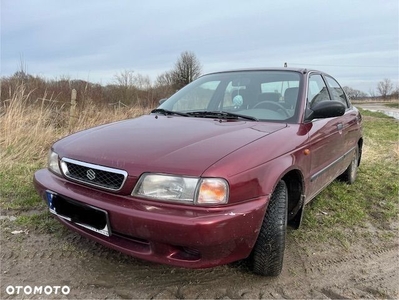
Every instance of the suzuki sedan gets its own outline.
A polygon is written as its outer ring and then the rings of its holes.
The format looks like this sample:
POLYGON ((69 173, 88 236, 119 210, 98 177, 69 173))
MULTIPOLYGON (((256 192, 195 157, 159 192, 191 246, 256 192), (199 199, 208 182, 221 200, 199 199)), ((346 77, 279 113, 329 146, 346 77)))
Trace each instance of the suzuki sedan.
POLYGON ((48 168, 37 171, 34 177, 35 187, 48 206, 51 213, 63 224, 81 234, 104 245, 135 257, 159 263, 190 268, 207 268, 247 258, 253 271, 260 275, 277 276, 282 270, 287 226, 299 227, 307 203, 338 177, 350 184, 354 182, 361 157, 363 141, 361 116, 336 80, 328 74, 315 70, 281 68, 226 71, 204 75, 180 90, 147 115, 97 127, 73 134, 56 142, 49 151, 48 168))

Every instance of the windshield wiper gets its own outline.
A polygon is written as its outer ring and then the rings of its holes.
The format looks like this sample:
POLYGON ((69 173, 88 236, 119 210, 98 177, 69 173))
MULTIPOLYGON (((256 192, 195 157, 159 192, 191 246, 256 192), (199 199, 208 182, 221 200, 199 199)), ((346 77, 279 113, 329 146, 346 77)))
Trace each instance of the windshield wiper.
POLYGON ((166 115, 177 115, 186 117, 190 116, 188 114, 180 112, 167 110, 162 108, 159 108, 152 110, 151 113, 160 113, 166 115))
POLYGON ((196 112, 191 112, 187 113, 188 115, 196 117, 214 118, 214 117, 218 118, 227 119, 238 119, 238 118, 255 121, 258 121, 258 119, 254 117, 250 116, 233 113, 224 111, 194 111, 196 112))

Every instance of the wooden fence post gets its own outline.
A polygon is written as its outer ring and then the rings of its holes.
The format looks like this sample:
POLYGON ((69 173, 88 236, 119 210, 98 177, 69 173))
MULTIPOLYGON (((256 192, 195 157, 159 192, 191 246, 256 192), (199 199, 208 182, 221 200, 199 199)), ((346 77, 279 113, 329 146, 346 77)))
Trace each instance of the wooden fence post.
POLYGON ((77 97, 77 93, 76 89, 72 89, 71 96, 71 103, 69 119, 69 130, 71 130, 73 125, 76 123, 77 116, 76 113, 76 107, 77 103, 76 99, 77 97))

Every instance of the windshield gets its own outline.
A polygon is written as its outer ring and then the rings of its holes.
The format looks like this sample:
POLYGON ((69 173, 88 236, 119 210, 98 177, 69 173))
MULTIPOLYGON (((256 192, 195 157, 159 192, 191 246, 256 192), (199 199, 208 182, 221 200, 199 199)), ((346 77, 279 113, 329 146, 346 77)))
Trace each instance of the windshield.
POLYGON ((246 117, 253 120, 260 120, 293 122, 297 105, 298 92, 300 84, 300 74, 292 71, 269 71, 238 71, 212 74, 201 77, 185 87, 172 96, 158 108, 173 112, 183 113, 194 116, 210 117, 215 115, 214 112, 223 112, 225 115, 246 117))

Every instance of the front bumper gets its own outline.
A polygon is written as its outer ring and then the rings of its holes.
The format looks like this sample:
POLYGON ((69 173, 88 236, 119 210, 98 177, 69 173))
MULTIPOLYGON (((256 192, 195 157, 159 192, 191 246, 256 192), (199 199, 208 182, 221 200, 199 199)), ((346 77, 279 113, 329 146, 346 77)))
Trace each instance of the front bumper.
POLYGON ((59 221, 81 234, 106 246, 135 257, 155 262, 190 268, 205 268, 228 263, 248 257, 256 241, 264 216, 269 199, 266 195, 247 202, 218 208, 202 207, 152 201, 102 191, 68 181, 55 175, 46 169, 36 171, 34 178, 34 185, 41 196, 46 202, 46 189, 63 196, 107 211, 111 228, 112 235, 108 237, 87 229, 58 217, 59 221))

